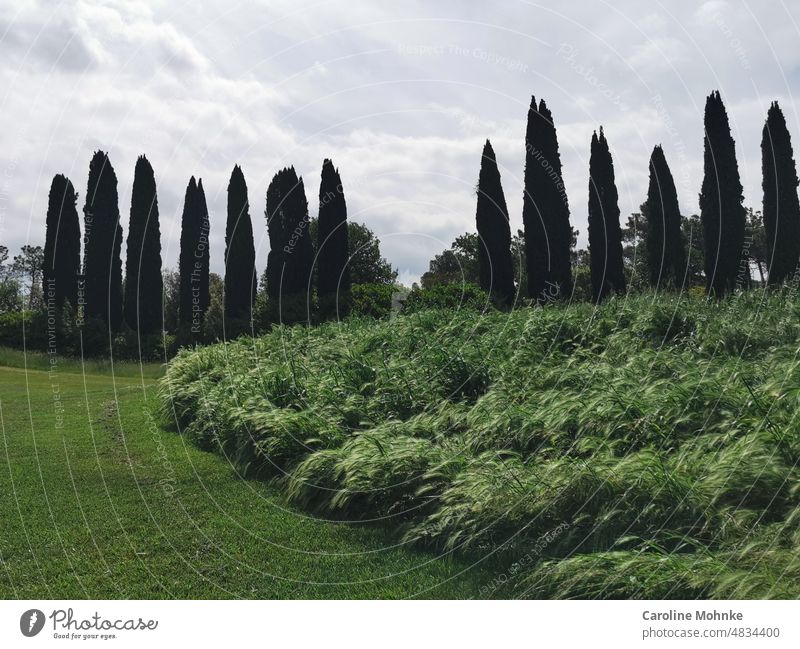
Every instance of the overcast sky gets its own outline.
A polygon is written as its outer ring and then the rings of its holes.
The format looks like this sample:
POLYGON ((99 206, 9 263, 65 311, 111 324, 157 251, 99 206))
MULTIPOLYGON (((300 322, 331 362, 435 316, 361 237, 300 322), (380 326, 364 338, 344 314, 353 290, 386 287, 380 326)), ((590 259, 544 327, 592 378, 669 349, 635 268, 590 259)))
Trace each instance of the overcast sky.
POLYGON ((84 200, 90 155, 98 148, 108 151, 119 180, 121 221, 126 235, 135 157, 145 152, 156 171, 165 267, 177 267, 180 212, 189 176, 203 178, 212 221, 211 265, 220 273, 224 248, 226 189, 232 166, 241 163, 248 185, 260 273, 268 251, 264 214, 266 186, 276 170, 291 163, 304 178, 312 216, 316 215, 321 161, 330 156, 342 174, 350 219, 364 222, 379 235, 384 252, 406 283, 417 279, 431 258, 462 232, 474 230, 475 192, 483 142, 489 137, 497 154, 513 228, 521 228, 525 120, 531 95, 545 98, 556 121, 573 226, 580 230, 579 245, 586 246, 589 141, 593 130, 603 124, 614 158, 623 219, 645 200, 650 150, 661 142, 676 180, 683 214, 695 213, 702 176, 703 110, 705 97, 713 88, 721 91, 732 125, 747 204, 760 208, 760 136, 769 101, 779 99, 798 147, 800 118, 794 96, 800 82, 800 2, 674 1, 667 2, 562 0, 544 5, 526 1, 361 2, 357 1, 167 2, 29 2, 0 0, 0 242, 15 252, 23 243, 43 244, 47 195, 53 174, 67 174, 84 200))

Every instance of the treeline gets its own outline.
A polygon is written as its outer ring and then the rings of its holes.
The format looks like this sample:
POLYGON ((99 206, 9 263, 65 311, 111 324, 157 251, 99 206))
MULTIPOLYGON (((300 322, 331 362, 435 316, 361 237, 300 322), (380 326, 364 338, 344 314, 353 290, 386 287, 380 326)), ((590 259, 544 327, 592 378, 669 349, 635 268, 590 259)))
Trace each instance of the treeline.
MULTIPOLYGON (((49 193, 44 249, 25 245, 10 267, 4 266, 8 251, 0 246, 0 275, 12 273, 29 284, 28 304, 22 305, 8 283, 0 281, 0 313, 13 302, 33 311, 36 285, 41 282, 39 310, 42 321, 28 328, 31 334, 45 332, 47 341, 79 339, 80 353, 101 353, 120 340, 138 349, 201 343, 262 330, 276 323, 317 322, 350 314, 383 316, 391 311, 397 298, 396 273, 381 257, 377 240, 367 228, 348 222, 342 178, 330 159, 323 162, 320 179, 318 220, 310 219, 304 181, 291 166, 276 172, 265 193, 265 213, 270 250, 259 288, 253 228, 247 186, 241 166, 234 166, 228 186, 223 278, 210 273, 210 220, 202 179, 190 178, 183 198, 178 275, 162 269, 158 199, 154 170, 144 155, 135 162, 124 273, 121 258, 123 240, 116 175, 107 153, 98 150, 91 159, 81 227, 76 190, 67 176, 54 176, 49 193)), ((760 220, 744 207, 740 176, 726 111, 718 91, 706 99, 704 165, 699 217, 681 217, 674 180, 661 145, 655 146, 649 161, 649 185, 645 203, 622 227, 611 147, 602 126, 590 142, 588 196, 588 251, 575 251, 577 233, 572 227, 553 115, 544 100, 531 99, 525 136, 523 231, 512 233, 495 151, 488 139, 484 145, 477 189, 476 234, 466 234, 433 260, 422 280, 423 288, 474 281, 501 308, 526 300, 541 305, 568 298, 597 301, 630 290, 633 270, 653 288, 678 290, 702 281, 709 296, 720 297, 751 285, 750 271, 754 256, 763 279, 775 286, 794 279, 800 256, 800 210, 797 193, 798 181, 789 131, 778 102, 771 103, 762 134, 763 198, 763 237, 745 236, 760 220)), ((450 306, 461 298, 453 291, 427 294, 411 291, 410 305, 450 306)), ((479 304, 481 296, 472 292, 465 296, 479 304)), ((0 345, 7 342, 0 320, 0 345)))
POLYGON ((800 256, 800 210, 797 193, 798 180, 789 131, 777 101, 771 104, 762 133, 763 242, 759 242, 752 226, 760 227, 758 216, 744 207, 742 187, 727 114, 718 91, 707 96, 705 111, 704 175, 700 195, 700 230, 692 235, 701 241, 702 271, 697 273, 692 264, 692 243, 683 235, 688 221, 681 216, 674 180, 661 145, 654 146, 649 162, 649 188, 640 213, 632 216, 627 233, 621 224, 613 160, 603 127, 593 134, 589 149, 588 254, 574 250, 577 233, 571 228, 569 204, 564 186, 556 132, 552 114, 543 100, 532 99, 528 115, 524 177, 523 232, 512 238, 506 204, 494 151, 488 139, 484 147, 478 186, 476 218, 478 247, 468 234, 456 240, 451 249, 437 256, 422 279, 423 287, 474 279, 501 304, 511 304, 526 297, 538 304, 581 295, 577 264, 588 262, 590 284, 587 297, 597 303, 612 293, 625 294, 632 265, 644 265, 648 285, 660 289, 681 289, 690 286, 700 274, 708 295, 720 297, 751 286, 751 266, 754 262, 763 276, 762 261, 766 267, 766 281, 773 286, 794 280, 800 256), (644 242, 639 257, 626 266, 625 238, 644 242), (763 243, 762 255, 753 253, 763 243), (469 262, 477 258, 477 270, 469 262))
POLYGON ((357 312, 372 313, 376 294, 386 303, 398 274, 380 254, 379 241, 367 227, 348 222, 343 182, 331 159, 322 163, 318 219, 310 219, 303 180, 291 166, 276 173, 266 192, 266 221, 270 248, 259 294, 254 235, 246 181, 240 165, 233 168, 228 187, 223 278, 210 272, 210 218, 202 180, 190 179, 185 192, 181 224, 178 274, 162 268, 160 221, 155 173, 145 155, 137 158, 132 189, 124 273, 121 258, 123 239, 116 174, 106 152, 97 150, 91 159, 81 227, 77 193, 68 177, 56 174, 51 184, 45 226, 45 247, 25 246, 9 267, 7 248, 0 246, 0 344, 24 344, 24 311, 28 312, 28 347, 58 347, 62 352, 105 353, 112 344, 119 353, 127 346, 151 356, 169 355, 177 346, 201 343, 263 330, 276 323, 314 322, 348 315, 355 303, 357 312), (20 282, 28 294, 23 304, 20 282))

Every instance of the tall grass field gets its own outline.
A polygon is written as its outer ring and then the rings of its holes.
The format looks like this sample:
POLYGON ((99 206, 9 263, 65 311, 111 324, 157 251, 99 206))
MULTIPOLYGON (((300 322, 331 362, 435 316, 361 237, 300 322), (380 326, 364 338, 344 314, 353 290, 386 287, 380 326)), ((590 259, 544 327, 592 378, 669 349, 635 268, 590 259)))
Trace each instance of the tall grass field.
POLYGON ((475 310, 426 310, 383 321, 351 320, 314 327, 278 327, 266 335, 179 353, 159 385, 161 416, 196 446, 222 455, 238 475, 278 488, 293 505, 322 520, 360 522, 409 547, 450 553, 464 561, 493 568, 469 596, 543 598, 795 598, 800 596, 800 448, 800 303, 791 295, 755 291, 718 302, 691 295, 643 295, 613 299, 599 307, 583 304, 482 313, 475 310))

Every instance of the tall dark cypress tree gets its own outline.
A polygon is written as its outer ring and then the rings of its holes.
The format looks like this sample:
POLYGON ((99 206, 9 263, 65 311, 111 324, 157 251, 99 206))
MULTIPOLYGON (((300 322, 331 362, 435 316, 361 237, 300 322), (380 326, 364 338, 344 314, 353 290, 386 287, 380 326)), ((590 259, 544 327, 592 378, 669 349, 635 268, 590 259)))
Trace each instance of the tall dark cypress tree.
POLYGON ((209 244, 210 228, 209 214, 203 186, 202 179, 198 179, 197 188, 197 219, 199 223, 199 235, 195 254, 196 266, 199 270, 199 279, 197 283, 199 290, 199 300, 201 316, 203 319, 210 304, 210 248, 209 244))
POLYGON ((98 317, 115 331, 120 327, 122 320, 122 268, 120 255, 122 236, 118 203, 117 178, 106 153, 98 150, 91 159, 84 212, 84 236, 85 244, 83 274, 84 278, 85 317, 98 317))
POLYGON ((317 284, 321 318, 337 316, 341 317, 349 313, 350 273, 349 269, 347 210, 342 183, 338 170, 329 159, 325 159, 322 168, 319 195, 319 209, 317 243, 317 284))
POLYGON ((791 139, 784 116, 777 102, 773 102, 768 111, 767 119, 762 132, 762 162, 763 216, 767 239, 768 282, 773 285, 780 284, 794 275, 797 270, 800 256, 800 208, 797 191, 798 180, 791 139))
POLYGON ((481 287, 492 295, 500 302, 508 305, 514 302, 515 290, 511 252, 511 234, 507 207, 494 151, 488 138, 483 149, 477 194, 476 223, 479 240, 479 277, 481 287))
POLYGON ((714 91, 707 98, 705 109, 704 177, 699 198, 705 250, 706 291, 709 295, 722 296, 733 291, 739 286, 746 286, 749 282, 749 267, 743 251, 746 218, 743 204, 743 193, 735 151, 735 143, 731 135, 727 113, 718 91, 714 91))
POLYGON ((131 201, 129 229, 127 241, 124 315, 126 322, 130 328, 142 334, 148 334, 161 330, 163 322, 163 287, 159 213, 155 179, 152 167, 145 156, 140 156, 136 162, 131 201))
POLYGON ((196 218, 197 184, 193 175, 187 186, 182 214, 179 259, 179 274, 180 278, 179 291, 178 319, 181 329, 190 329, 194 319, 195 325, 199 326, 199 318, 194 318, 193 308, 192 278, 195 267, 194 251, 199 234, 199 224, 196 218))
POLYGON ((657 144, 652 151, 649 165, 650 171, 647 202, 641 207, 646 230, 645 241, 646 255, 650 284, 655 287, 663 287, 671 285, 678 289, 682 287, 684 275, 686 271, 686 261, 677 193, 672 175, 661 146, 657 144))
POLYGON ((179 298, 179 323, 183 334, 196 340, 201 333, 204 316, 209 304, 209 224, 207 208, 201 180, 198 184, 192 176, 187 187, 182 218, 179 264, 180 283, 179 298))
POLYGON ((571 263, 570 259, 571 227, 569 221, 569 207, 563 181, 556 131, 550 111, 542 99, 538 107, 534 96, 529 109, 526 136, 525 189, 523 205, 523 220, 525 236, 526 260, 529 296, 539 303, 546 303, 564 295, 571 287, 571 263))
POLYGON ((80 227, 76 204, 77 197, 72 184, 68 178, 59 174, 53 178, 50 189, 46 222, 46 235, 44 251, 43 280, 43 294, 49 309, 51 298, 56 309, 61 309, 67 300, 73 307, 77 307, 78 275, 80 271, 80 227))
POLYGON ((250 320, 256 293, 255 249, 246 182, 241 168, 237 164, 232 172, 228 186, 224 290, 224 309, 226 318, 235 319, 250 320))
POLYGON ((271 309, 273 316, 283 322, 290 322, 308 319, 310 304, 310 283, 313 260, 313 250, 309 230, 308 206, 302 178, 298 178, 293 166, 277 172, 268 188, 266 199, 266 213, 270 243, 267 267, 267 294, 272 302, 271 309))
POLYGON ((599 302, 611 292, 625 293, 625 283, 618 201, 613 162, 604 133, 601 126, 599 138, 594 132, 591 143, 588 216, 591 281, 594 301, 599 302))

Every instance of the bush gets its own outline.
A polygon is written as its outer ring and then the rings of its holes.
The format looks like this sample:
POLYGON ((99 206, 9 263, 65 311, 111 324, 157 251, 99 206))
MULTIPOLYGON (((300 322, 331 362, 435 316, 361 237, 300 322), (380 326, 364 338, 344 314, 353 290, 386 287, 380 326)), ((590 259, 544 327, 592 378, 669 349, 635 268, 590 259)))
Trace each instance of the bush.
POLYGON ((392 313, 393 301, 393 296, 397 293, 397 289, 394 285, 380 284, 360 284, 352 286, 351 292, 352 302, 352 307, 351 311, 352 315, 373 318, 383 318, 387 317, 392 313))
POLYGON ((435 285, 428 288, 415 287, 409 294, 404 303, 403 308, 403 313, 412 313, 427 309, 464 309, 482 312, 492 308, 492 302, 487 293, 478 286, 470 283, 456 284, 452 283, 435 285))

